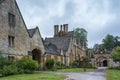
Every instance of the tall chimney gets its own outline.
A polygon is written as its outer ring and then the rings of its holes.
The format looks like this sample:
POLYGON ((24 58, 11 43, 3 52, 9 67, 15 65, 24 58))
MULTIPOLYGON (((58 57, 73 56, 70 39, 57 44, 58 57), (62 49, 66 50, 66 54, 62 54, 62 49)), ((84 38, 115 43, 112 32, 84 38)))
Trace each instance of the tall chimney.
POLYGON ((63 25, 64 29, 64 32, 66 32, 66 28, 64 23, 63 25))
POLYGON ((58 35, 59 31, 59 25, 56 25, 56 35, 58 35))
POLYGON ((65 32, 68 33, 68 24, 65 24, 65 32))
POLYGON ((54 36, 56 36, 56 25, 54 25, 54 36))
POLYGON ((62 24, 61 26, 61 30, 59 31, 62 31, 62 24))

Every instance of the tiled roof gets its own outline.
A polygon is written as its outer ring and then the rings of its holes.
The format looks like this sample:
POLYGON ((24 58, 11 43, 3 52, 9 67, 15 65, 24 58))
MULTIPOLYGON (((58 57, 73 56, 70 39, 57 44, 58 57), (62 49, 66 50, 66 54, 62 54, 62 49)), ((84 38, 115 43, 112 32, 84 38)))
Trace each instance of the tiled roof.
POLYGON ((28 31, 30 38, 32 38, 35 32, 36 28, 32 28, 34 29, 28 29, 28 31))
POLYGON ((0 4, 1 3, 5 0, 0 0, 0 4))
POLYGON ((57 47, 53 44, 49 43, 48 45, 45 45, 45 52, 51 54, 55 54, 56 55, 57 54, 58 56, 60 52, 57 47))
POLYGON ((58 49, 59 50, 67 51, 69 47, 70 39, 70 37, 55 37, 53 38, 46 38, 44 44, 45 45, 49 45, 50 43, 56 46, 58 49))
POLYGON ((74 31, 69 31, 67 35, 69 37, 74 37, 74 31))

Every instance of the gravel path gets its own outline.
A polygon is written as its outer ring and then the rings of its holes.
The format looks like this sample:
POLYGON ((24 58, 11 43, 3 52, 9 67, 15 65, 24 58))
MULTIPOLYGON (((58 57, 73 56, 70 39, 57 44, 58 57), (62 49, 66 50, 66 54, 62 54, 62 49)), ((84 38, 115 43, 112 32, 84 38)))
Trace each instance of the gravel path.
POLYGON ((46 72, 48 73, 61 74, 62 74, 68 77, 69 78, 64 79, 67 80, 108 80, 103 76, 105 76, 106 70, 105 68, 98 68, 96 71, 92 72, 86 72, 74 73, 70 72, 72 73, 64 72, 46 72))
POLYGON ((105 70, 101 70, 103 69, 99 70, 101 69, 98 70, 94 72, 90 72, 78 73, 63 73, 64 75, 68 76, 68 78, 64 80, 106 80, 105 76, 104 78, 105 72, 105 70))

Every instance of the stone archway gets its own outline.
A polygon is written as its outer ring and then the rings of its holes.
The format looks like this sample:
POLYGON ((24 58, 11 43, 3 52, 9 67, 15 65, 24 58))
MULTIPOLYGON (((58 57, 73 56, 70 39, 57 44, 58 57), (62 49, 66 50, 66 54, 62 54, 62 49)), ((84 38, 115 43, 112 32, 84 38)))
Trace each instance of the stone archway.
POLYGON ((103 63, 103 67, 107 67, 108 65, 107 60, 104 60, 103 63))
POLYGON ((99 57, 96 59, 97 67, 107 67, 108 65, 107 58, 103 57, 99 57))
POLYGON ((42 53, 41 50, 37 49, 33 49, 35 50, 32 50, 32 59, 35 60, 40 64, 41 64, 41 60, 42 56, 41 58, 42 53))

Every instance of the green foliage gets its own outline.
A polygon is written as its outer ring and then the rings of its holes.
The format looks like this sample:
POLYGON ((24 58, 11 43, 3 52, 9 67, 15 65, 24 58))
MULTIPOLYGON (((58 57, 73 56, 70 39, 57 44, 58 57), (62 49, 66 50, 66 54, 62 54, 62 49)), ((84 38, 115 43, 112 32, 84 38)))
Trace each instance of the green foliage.
POLYGON ((76 28, 75 31, 75 35, 77 39, 78 44, 82 45, 80 46, 86 48, 87 46, 87 31, 85 29, 81 28, 76 28))
POLYGON ((55 62, 54 59, 47 59, 46 61, 46 65, 47 69, 51 70, 52 68, 53 70, 55 62))
POLYGON ((115 46, 114 37, 115 36, 111 35, 108 34, 105 38, 104 40, 103 38, 103 48, 108 50, 112 50, 114 47, 115 46))
POLYGON ((12 61, 11 61, 4 57, 1 57, 0 60, 0 69, 4 69, 2 68, 6 65, 7 66, 12 64, 14 62, 12 61))
POLYGON ((55 68, 57 69, 61 69, 66 68, 66 65, 58 61, 58 62, 55 63, 55 68))
POLYGON ((18 68, 14 65, 5 65, 2 70, 1 72, 2 76, 6 76, 13 75, 18 73, 18 68))
POLYGON ((116 61, 120 61, 120 47, 117 47, 112 55, 113 59, 116 61))
POLYGON ((37 61, 25 58, 20 59, 22 60, 17 61, 17 64, 16 62, 18 69, 19 67, 19 72, 22 73, 31 73, 37 69, 38 69, 39 66, 37 61))
POLYGON ((95 44, 93 48, 94 50, 98 49, 99 51, 103 50, 103 45, 101 44, 95 44))
POLYGON ((70 65, 74 68, 79 68, 80 67, 79 62, 80 61, 75 61, 70 65))
POLYGON ((109 70, 108 68, 106 76, 107 78, 107 80, 120 80, 120 70, 109 70))
POLYGON ((118 46, 120 46, 119 36, 118 38, 118 36, 114 36, 109 34, 103 39, 103 48, 109 50, 110 51, 114 48, 118 46))
POLYGON ((60 75, 56 74, 44 73, 39 72, 41 73, 28 74, 24 74, 16 75, 5 77, 1 77, 0 80, 64 80, 64 78, 67 78, 63 75, 62 75, 58 74, 60 75))
POLYGON ((7 76, 16 74, 25 73, 31 73, 37 69, 38 69, 38 65, 37 61, 31 60, 32 59, 22 58, 21 60, 14 62, 16 61, 11 61, 6 58, 2 57, 0 59, 0 72, 2 75, 3 76, 7 76))

